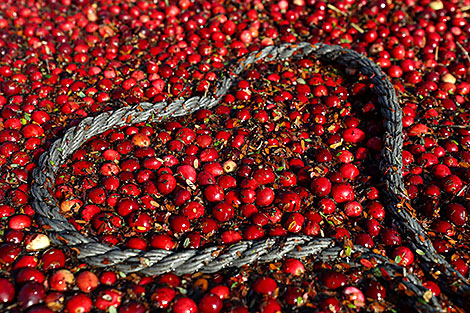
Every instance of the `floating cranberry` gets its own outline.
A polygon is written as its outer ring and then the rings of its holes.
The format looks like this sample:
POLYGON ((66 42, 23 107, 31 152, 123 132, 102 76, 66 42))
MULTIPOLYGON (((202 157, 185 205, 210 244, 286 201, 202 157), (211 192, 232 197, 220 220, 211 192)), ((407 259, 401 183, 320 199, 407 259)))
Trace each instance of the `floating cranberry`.
POLYGON ((98 287, 98 282, 99 284, 98 278, 95 274, 89 271, 80 271, 76 279, 76 283, 80 290, 84 292, 88 293, 92 291, 98 287))
POLYGON ((0 278, 0 301, 1 303, 5 303, 12 302, 15 296, 15 289, 13 285, 8 279, 4 278, 0 278))
POLYGON ((172 288, 168 287, 159 287, 161 288, 157 288, 151 296, 151 300, 155 303, 157 308, 162 309, 164 309, 168 307, 176 296, 176 293, 172 288))
POLYGON ((200 312, 203 313, 217 313, 221 311, 223 307, 223 303, 219 296, 211 293, 203 296, 203 297, 200 301, 198 307, 200 312))
POLYGON ((160 192, 164 195, 168 195, 169 194, 175 189, 176 185, 176 180, 173 175, 167 174, 162 174, 164 175, 160 175, 157 179, 157 187, 160 192))
POLYGON ((327 272, 323 274, 322 279, 323 284, 328 288, 334 290, 344 286, 347 282, 347 276, 341 273, 335 272, 327 272))
POLYGON ((458 176, 454 175, 450 175, 446 177, 445 177, 443 181, 442 182, 442 188, 447 192, 455 195, 456 194, 462 189, 463 184, 461 180, 458 176))
POLYGON ((171 250, 175 248, 176 244, 173 240, 169 235, 161 234, 157 234, 152 237, 150 241, 150 245, 154 248, 158 249, 171 250))
POLYGON ((43 302, 45 298, 45 293, 44 286, 37 282, 27 282, 19 291, 17 297, 18 302, 20 306, 24 309, 28 308, 39 303, 43 302))
POLYGON ((365 134, 362 130, 352 127, 354 128, 348 128, 344 131, 343 136, 345 142, 350 143, 358 143, 364 140, 365 138, 365 134))
POLYGON ((350 201, 353 201, 355 197, 354 191, 351 185, 346 183, 341 183, 343 184, 335 184, 332 189, 332 195, 334 200, 338 203, 342 203, 350 201))
POLYGON ((371 298, 375 300, 384 300, 386 296, 386 291, 384 287, 378 282, 373 280, 366 281, 364 294, 369 298, 371 298))
POLYGON ((275 280, 269 277, 259 277, 253 284, 253 288, 254 292, 265 295, 273 295, 278 287, 277 288, 277 284, 275 280))
POLYGON ((360 308, 365 306, 365 297, 362 291, 355 287, 351 286, 348 286, 350 287, 346 287, 343 291, 343 294, 347 300, 349 300, 355 306, 360 308))
POLYGON ((394 252, 393 250, 392 256, 397 264, 398 264, 405 267, 411 265, 414 261, 414 256, 410 249, 406 247, 402 246, 395 248, 394 252))
POLYGON ((65 267, 65 255, 63 251, 57 248, 51 248, 44 253, 41 258, 43 271, 44 270, 45 271, 52 269, 56 269, 65 267))
POLYGON ((207 186, 204 192, 205 199, 210 202, 219 202, 224 200, 224 192, 222 188, 218 185, 216 184, 211 185, 207 186))
POLYGON ((261 185, 270 184, 274 183, 275 179, 275 176, 273 171, 272 168, 267 167, 263 167, 254 171, 253 176, 258 182, 261 185))
POLYGON ((299 233, 302 229, 305 219, 303 215, 299 213, 292 213, 288 218, 284 226, 290 232, 295 233, 299 233))
POLYGON ((73 284, 74 280, 74 276, 69 270, 65 269, 62 269, 57 271, 50 277, 49 282, 50 287, 58 291, 66 291, 68 290, 70 285, 73 284))
POLYGON ((18 245, 11 243, 4 243, 0 245, 0 263, 7 264, 11 264, 17 258, 21 251, 21 249, 18 245))
POLYGON ((323 299, 320 303, 320 307, 324 312, 328 312, 335 313, 339 312, 341 308, 340 302, 336 298, 328 297, 330 298, 323 299))
POLYGON ((276 201, 278 204, 281 210, 285 212, 295 212, 300 210, 301 204, 301 200, 298 194, 292 191, 283 191, 279 196, 276 201))
POLYGON ((98 309, 107 311, 111 307, 117 308, 121 303, 122 296, 122 292, 115 289, 106 289, 102 291, 101 291, 98 296, 95 302, 95 305, 98 309))
POLYGON ((291 274, 295 276, 301 276, 305 272, 305 268, 303 264, 300 260, 290 258, 283 261, 283 272, 291 274))
POLYGON ((361 215, 362 211, 362 207, 360 203, 356 201, 349 201, 351 202, 347 202, 344 206, 344 213, 349 217, 357 217, 361 215))
POLYGON ((198 309, 196 303, 191 299, 187 297, 181 297, 174 301, 172 313, 193 313, 198 311, 198 309))
POLYGON ((381 235, 382 242, 387 246, 400 245, 401 243, 401 237, 398 231, 392 228, 387 228, 382 230, 381 235))
POLYGON ((311 190, 313 194, 319 197, 326 197, 331 191, 331 184, 330 180, 324 177, 320 177, 314 179, 311 184, 311 190))
POLYGON ((92 301, 87 295, 80 293, 75 295, 74 295, 69 298, 66 305, 66 310, 71 313, 85 313, 90 312, 90 311, 92 307, 92 301))
POLYGON ((372 237, 369 234, 365 233, 361 233, 356 235, 355 240, 356 243, 367 248, 371 248, 375 245, 374 244, 372 237))
POLYGON ((440 290, 439 286, 434 282, 432 281, 425 281, 424 283, 423 281, 423 286, 430 290, 432 292, 433 296, 437 297, 439 296, 441 291, 440 290))
POLYGON ((274 201, 275 197, 273 189, 269 187, 263 187, 257 190, 255 204, 260 207, 264 206, 268 206, 272 204, 274 201))
POLYGON ((446 211, 448 217, 451 222, 458 226, 464 226, 466 223, 468 218, 468 214, 466 209, 465 208, 465 207, 460 204, 456 203, 452 203, 447 206, 446 211))

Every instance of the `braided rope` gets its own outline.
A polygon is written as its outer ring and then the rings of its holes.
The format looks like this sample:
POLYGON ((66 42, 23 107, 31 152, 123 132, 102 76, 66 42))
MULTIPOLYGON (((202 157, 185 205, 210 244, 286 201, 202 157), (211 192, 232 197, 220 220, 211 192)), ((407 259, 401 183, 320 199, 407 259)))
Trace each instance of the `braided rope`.
MULTIPOLYGON (((385 120, 384 125, 385 132, 381 166, 390 201, 387 208, 396 221, 403 236, 409 239, 412 246, 424 262, 429 273, 432 271, 434 263, 440 264, 444 275, 452 281, 456 277, 466 282, 465 278, 437 253, 421 226, 402 205, 402 199, 407 198, 402 175, 402 157, 401 153, 403 144, 402 112, 393 86, 380 68, 365 56, 351 50, 336 46, 303 42, 296 44, 287 44, 267 47, 259 51, 255 51, 238 60, 233 70, 226 69, 211 95, 175 101, 169 104, 165 101, 154 104, 144 103, 130 107, 124 107, 112 112, 106 112, 94 117, 85 118, 78 126, 69 129, 62 138, 55 141, 48 151, 41 156, 38 167, 33 171, 32 202, 40 222, 48 226, 48 232, 57 235, 51 239, 57 243, 64 243, 81 251, 77 257, 92 265, 101 267, 114 265, 123 272, 134 272, 138 271, 148 274, 157 274, 172 270, 179 274, 201 271, 210 273, 219 271, 227 267, 235 267, 256 262, 266 262, 280 259, 284 256, 302 257, 314 254, 324 254, 335 244, 329 239, 313 239, 305 237, 291 237, 286 239, 281 248, 279 239, 269 239, 257 242, 243 241, 230 247, 210 247, 203 250, 185 250, 178 252, 162 250, 142 251, 129 249, 123 250, 100 243, 79 233, 58 210, 58 203, 51 194, 56 171, 66 161, 69 156, 89 139, 111 128, 125 126, 147 121, 158 122, 165 118, 183 116, 201 109, 209 109, 218 104, 221 96, 225 94, 239 74, 251 64, 261 61, 270 61, 291 58, 301 58, 312 54, 322 61, 333 62, 357 69, 371 81, 385 120)), ((470 288, 464 282, 456 292, 461 295, 470 288)))

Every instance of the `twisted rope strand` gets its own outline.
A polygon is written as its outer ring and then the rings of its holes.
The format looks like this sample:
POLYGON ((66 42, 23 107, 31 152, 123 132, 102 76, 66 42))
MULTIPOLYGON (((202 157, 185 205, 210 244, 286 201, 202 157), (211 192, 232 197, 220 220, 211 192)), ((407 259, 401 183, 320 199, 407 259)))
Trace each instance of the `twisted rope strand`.
MULTIPOLYGON (((315 239, 303 237, 290 237, 285 240, 284 248, 279 248, 279 240, 271 239, 257 242, 243 241, 228 248, 210 247, 200 250, 185 250, 178 252, 155 250, 145 252, 129 249, 123 250, 100 243, 93 238, 83 236, 59 213, 57 200, 50 194, 56 172, 72 153, 89 139, 111 128, 124 126, 146 121, 159 121, 163 118, 187 115, 201 109, 211 109, 217 104, 241 72, 255 62, 304 57, 312 54, 321 61, 334 62, 352 68, 356 68, 372 82, 385 122, 384 146, 381 165, 390 203, 387 208, 398 223, 400 232, 409 239, 413 248, 425 252, 418 256, 426 263, 438 263, 444 268, 443 274, 452 281, 456 276, 464 282, 465 278, 437 253, 421 226, 406 210, 399 206, 406 193, 402 176, 402 157, 401 153, 403 144, 402 114, 394 88, 380 68, 365 56, 354 51, 337 46, 321 44, 312 45, 306 41, 301 43, 267 47, 259 51, 255 51, 237 61, 234 69, 227 68, 218 83, 214 95, 192 97, 185 100, 177 100, 169 104, 165 101, 154 104, 144 102, 134 106, 121 108, 113 112, 106 112, 94 117, 85 118, 78 126, 70 128, 61 139, 57 140, 48 151, 41 156, 38 167, 33 171, 32 202, 40 222, 48 226, 50 234, 55 234, 54 242, 59 243, 65 241, 67 245, 80 251, 78 257, 88 263, 100 267, 113 265, 125 272, 140 272, 153 275, 172 270, 179 274, 190 273, 201 270, 210 273, 219 271, 227 267, 277 260, 285 256, 302 257, 327 253, 328 249, 338 248, 331 239, 315 239)), ((469 286, 465 283, 456 290, 460 295, 469 290, 469 286)), ((418 279, 413 286, 422 287, 418 279)), ((431 271, 433 265, 426 265, 427 270, 431 271)))

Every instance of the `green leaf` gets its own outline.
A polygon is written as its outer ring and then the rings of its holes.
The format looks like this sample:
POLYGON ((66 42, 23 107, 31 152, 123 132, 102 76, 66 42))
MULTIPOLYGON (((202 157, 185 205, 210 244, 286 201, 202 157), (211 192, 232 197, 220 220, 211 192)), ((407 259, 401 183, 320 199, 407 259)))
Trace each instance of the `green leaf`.
POLYGON ((399 264, 401 262, 402 258, 400 255, 398 255, 396 256, 394 262, 395 260, 395 263, 399 264))
POLYGON ((377 268, 372 269, 372 273, 376 276, 378 277, 382 277, 382 274, 379 268, 375 267, 377 268))
POLYGON ((300 84, 307 84, 305 80, 304 79, 300 77, 301 78, 297 78, 297 82, 300 84))
POLYGON ((86 95, 83 91, 79 91, 81 92, 78 92, 78 96, 81 98, 87 97, 86 96, 86 95))
POLYGON ((425 255, 425 252, 419 249, 416 249, 416 252, 417 254, 422 256, 425 255))
POLYGON ((125 278, 126 276, 127 275, 123 272, 119 272, 119 276, 122 278, 125 278))
POLYGON ((176 288, 180 293, 184 295, 187 294, 187 290, 181 287, 176 287, 176 288))
POLYGON ((238 282, 235 282, 231 285, 231 289, 235 288, 238 284, 238 282))
POLYGON ((53 166, 55 166, 55 165, 54 161, 50 160, 50 164, 53 166))
POLYGON ((113 306, 111 306, 108 308, 108 312, 111 313, 117 313, 118 312, 116 308, 113 306))
POLYGON ((347 246, 346 249, 345 253, 347 257, 351 256, 352 250, 350 246, 347 246))
POLYGON ((183 244, 183 247, 186 248, 188 247, 190 243, 190 239, 188 238, 186 238, 183 244))

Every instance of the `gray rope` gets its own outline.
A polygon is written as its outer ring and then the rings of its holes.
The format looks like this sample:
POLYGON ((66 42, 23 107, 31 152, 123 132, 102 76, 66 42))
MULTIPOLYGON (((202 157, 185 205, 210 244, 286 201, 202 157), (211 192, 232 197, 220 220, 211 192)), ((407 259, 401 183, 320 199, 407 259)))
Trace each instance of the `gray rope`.
MULTIPOLYGON (((41 156, 38 167, 33 171, 32 202, 40 222, 49 226, 48 232, 58 235, 53 239, 57 244, 65 241, 68 246, 76 248, 80 251, 79 258, 90 264, 103 267, 113 265, 125 272, 133 272, 138 271, 149 274, 163 273, 172 270, 180 274, 198 271, 215 272, 231 266, 239 266, 257 261, 269 262, 284 256, 296 255, 298 257, 315 254, 319 252, 325 253, 325 242, 317 239, 312 240, 302 237, 294 237, 286 239, 291 249, 279 251, 278 242, 273 239, 257 242, 244 241, 227 248, 208 247, 203 250, 186 250, 179 252, 156 250, 145 252, 129 249, 123 250, 100 243, 93 238, 83 236, 58 212, 58 203, 50 193, 56 172, 72 153, 89 139, 111 128, 124 126, 146 121, 158 122, 167 117, 175 117, 187 115, 201 109, 209 109, 214 107, 231 86, 233 81, 242 71, 255 62, 304 57, 311 55, 323 61, 339 63, 348 67, 356 68, 372 82, 385 122, 384 146, 381 167, 390 202, 387 208, 398 223, 400 232, 411 242, 414 249, 423 252, 418 255, 426 263, 436 263, 441 265, 444 275, 451 280, 458 276, 464 283, 457 291, 461 295, 469 288, 464 277, 452 267, 435 250, 420 224, 412 217, 408 211, 400 207, 401 200, 407 198, 402 175, 402 158, 401 154, 403 143, 402 112, 393 86, 379 67, 365 56, 354 51, 337 46, 301 43, 267 47, 238 60, 233 70, 225 69, 223 77, 217 84, 211 95, 174 101, 170 104, 164 101, 155 104, 145 103, 130 107, 124 107, 112 112, 106 112, 94 117, 85 118, 78 126, 70 128, 61 139, 57 140, 48 151, 41 156), (300 254, 297 249, 307 252, 300 254)), ((427 270, 433 270, 431 264, 427 270)))

